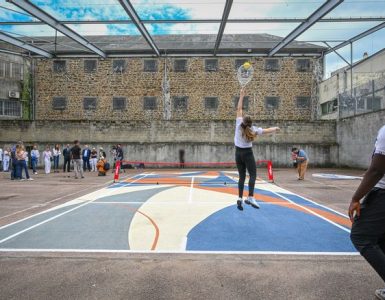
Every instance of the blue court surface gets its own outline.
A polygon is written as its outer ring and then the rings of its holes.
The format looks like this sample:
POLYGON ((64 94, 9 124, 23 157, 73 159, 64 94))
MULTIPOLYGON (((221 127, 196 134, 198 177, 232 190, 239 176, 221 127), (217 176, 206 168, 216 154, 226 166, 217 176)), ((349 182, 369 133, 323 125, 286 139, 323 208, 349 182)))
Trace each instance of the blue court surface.
POLYGON ((237 197, 237 174, 233 171, 182 171, 177 170, 153 171, 149 170, 102 189, 72 200, 64 204, 13 223, 0 228, 0 251, 79 251, 186 252, 217 252, 316 254, 357 254, 349 239, 350 223, 346 216, 327 207, 261 180, 257 181, 255 198, 259 201, 260 209, 245 205, 244 210, 239 212, 235 204, 237 197))

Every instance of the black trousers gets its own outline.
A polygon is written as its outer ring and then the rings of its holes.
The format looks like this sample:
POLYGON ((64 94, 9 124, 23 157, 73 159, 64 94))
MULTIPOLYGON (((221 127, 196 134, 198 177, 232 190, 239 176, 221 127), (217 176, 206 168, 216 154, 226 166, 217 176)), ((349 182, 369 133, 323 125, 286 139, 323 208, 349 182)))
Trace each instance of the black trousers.
POLYGON ((256 164, 252 149, 253 148, 240 148, 236 147, 235 156, 236 163, 239 175, 238 187, 239 197, 243 197, 243 193, 246 176, 246 169, 249 174, 249 196, 254 196, 254 190, 256 178, 256 164))
POLYGON ((64 172, 65 172, 67 168, 67 172, 70 172, 70 159, 68 158, 64 158, 63 171, 64 172))
POLYGON ((355 217, 351 232, 351 240, 356 248, 360 253, 374 269, 385 282, 385 189, 374 188, 365 198, 362 204, 360 218, 355 217))
POLYGON ((83 158, 83 170, 86 171, 86 168, 89 172, 91 170, 90 159, 91 158, 83 158))

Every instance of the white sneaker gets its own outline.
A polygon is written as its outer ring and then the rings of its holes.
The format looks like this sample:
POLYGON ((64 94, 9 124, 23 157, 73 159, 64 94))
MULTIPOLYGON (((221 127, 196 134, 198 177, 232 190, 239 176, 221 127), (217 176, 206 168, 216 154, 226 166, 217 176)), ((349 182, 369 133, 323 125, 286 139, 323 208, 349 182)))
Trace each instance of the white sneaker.
POLYGON ((245 199, 245 203, 252 206, 253 207, 257 209, 261 208, 260 207, 254 198, 254 197, 249 196, 247 199, 246 201, 245 199))
POLYGON ((31 181, 35 180, 34 179, 30 177, 31 178, 26 179, 30 181, 31 181))
POLYGON ((375 294, 378 299, 380 299, 385 300, 385 288, 383 289, 379 289, 375 291, 375 294))

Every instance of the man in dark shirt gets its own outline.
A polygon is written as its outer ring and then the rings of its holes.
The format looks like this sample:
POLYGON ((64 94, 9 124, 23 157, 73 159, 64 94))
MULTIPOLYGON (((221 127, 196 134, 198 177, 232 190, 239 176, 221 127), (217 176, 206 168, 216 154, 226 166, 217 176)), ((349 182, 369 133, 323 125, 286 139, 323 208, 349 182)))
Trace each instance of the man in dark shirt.
POLYGON ((83 172, 81 155, 81 151, 80 144, 78 140, 74 140, 74 145, 71 149, 71 159, 73 160, 74 164, 75 178, 78 179, 79 177, 79 172, 82 179, 83 177, 84 179, 83 172))
POLYGON ((67 144, 65 149, 63 151, 64 163, 63 168, 63 172, 66 172, 66 168, 68 173, 69 171, 70 173, 70 167, 71 155, 71 151, 70 146, 71 145, 67 144))

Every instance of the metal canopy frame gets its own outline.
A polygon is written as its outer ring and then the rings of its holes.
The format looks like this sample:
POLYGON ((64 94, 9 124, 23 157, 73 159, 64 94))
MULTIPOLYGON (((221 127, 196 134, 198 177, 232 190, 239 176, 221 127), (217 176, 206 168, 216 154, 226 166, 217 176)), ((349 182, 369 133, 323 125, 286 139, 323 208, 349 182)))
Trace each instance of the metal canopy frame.
MULTIPOLYGON (((0 25, 48 25, 90 50, 96 54, 90 54, 78 52, 64 54, 58 53, 57 57, 90 56, 112 57, 123 56, 242 56, 275 56, 290 55, 294 56, 301 55, 307 56, 314 55, 320 56, 322 53, 306 53, 306 49, 293 53, 280 53, 279 51, 283 49, 312 26, 317 23, 348 22, 384 22, 347 40, 335 40, 340 43, 331 49, 330 45, 322 54, 337 53, 337 50, 352 43, 385 27, 385 16, 371 17, 329 18, 322 18, 344 1, 342 0, 328 0, 311 14, 308 18, 267 18, 245 19, 229 19, 233 0, 227 0, 224 9, 222 19, 204 19, 182 20, 171 19, 163 20, 142 20, 129 0, 118 0, 121 5, 131 19, 129 20, 110 20, 100 21, 96 20, 88 21, 74 21, 70 20, 62 21, 57 20, 36 6, 25 0, 6 0, 22 9, 40 21, 1 21, 0 25), (227 23, 241 24, 262 23, 301 23, 298 27, 281 40, 277 45, 269 50, 265 53, 248 53, 246 49, 227 49, 224 47, 220 47, 225 28, 227 23), (169 49, 167 54, 160 51, 152 36, 147 30, 144 24, 176 24, 179 23, 193 24, 206 23, 216 23, 221 25, 217 34, 215 45, 211 51, 207 49, 169 49), (122 50, 121 52, 105 52, 89 42, 85 38, 66 26, 73 24, 134 24, 151 48, 151 50, 135 51, 122 50)), ((3 32, 0 36, 2 40, 16 46, 37 54, 38 56, 49 57, 55 56, 55 53, 41 49, 22 40, 13 37, 3 32)), ((306 41, 307 42, 333 42, 332 40, 306 41)))
POLYGON ((83 46, 87 48, 93 52, 104 58, 107 56, 102 50, 92 44, 83 37, 65 25, 60 22, 50 15, 33 4, 28 1, 24 0, 6 0, 9 2, 17 6, 21 9, 25 11, 46 24, 50 26, 56 30, 62 33, 71 39, 77 42, 83 46))
POLYGON ((0 31, 0 40, 2 40, 13 45, 21 48, 35 53, 47 58, 52 58, 53 54, 35 46, 33 46, 29 44, 22 40, 16 38, 12 36, 0 31))
POLYGON ((151 36, 141 21, 139 16, 129 0, 118 0, 119 2, 131 19, 144 38, 150 46, 153 49, 157 56, 160 56, 160 52, 158 48, 154 42, 151 36))

